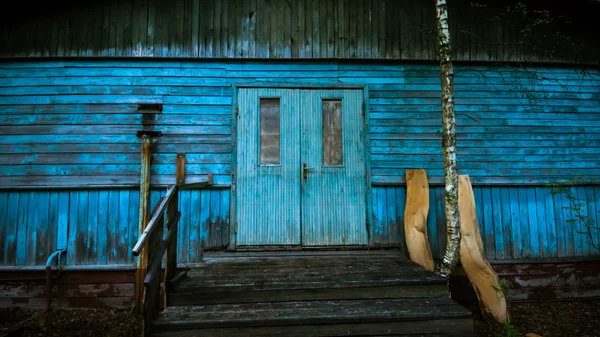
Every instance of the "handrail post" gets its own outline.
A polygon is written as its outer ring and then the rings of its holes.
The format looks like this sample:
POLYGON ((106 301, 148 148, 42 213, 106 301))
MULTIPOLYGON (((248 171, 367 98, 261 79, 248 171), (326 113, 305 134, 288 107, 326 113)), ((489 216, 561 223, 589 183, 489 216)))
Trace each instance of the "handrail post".
MULTIPOLYGON (((150 188, 150 173, 151 151, 151 138, 146 134, 142 134, 142 146, 140 175, 140 195, 139 218, 139 233, 142 234, 148 222, 148 215, 150 188)), ((136 308, 139 313, 143 309, 144 288, 143 281, 146 273, 146 269, 148 254, 146 249, 143 249, 137 261, 135 290, 136 308)))

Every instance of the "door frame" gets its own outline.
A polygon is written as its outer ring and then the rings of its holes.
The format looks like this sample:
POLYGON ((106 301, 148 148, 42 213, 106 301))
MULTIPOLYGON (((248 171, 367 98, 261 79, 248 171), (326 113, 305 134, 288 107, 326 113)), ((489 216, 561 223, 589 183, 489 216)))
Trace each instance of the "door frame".
MULTIPOLYGON (((232 102, 231 109, 231 175, 230 198, 230 227, 228 250, 235 251, 237 247, 237 220, 236 216, 237 206, 237 188, 236 183, 238 166, 237 161, 238 150, 237 147, 237 122, 239 106, 238 105, 238 99, 239 89, 253 89, 260 88, 283 89, 304 89, 341 90, 345 89, 359 90, 363 90, 363 100, 362 104, 363 124, 364 129, 363 136, 364 147, 363 152, 365 160, 365 183, 366 191, 365 196, 366 208, 366 226, 368 242, 366 247, 372 247, 371 223, 373 213, 372 194, 370 137, 369 90, 367 84, 302 84, 276 83, 233 83, 231 86, 232 102)), ((301 251, 306 248, 300 247, 301 251)), ((328 249, 324 247, 320 249, 328 249)))

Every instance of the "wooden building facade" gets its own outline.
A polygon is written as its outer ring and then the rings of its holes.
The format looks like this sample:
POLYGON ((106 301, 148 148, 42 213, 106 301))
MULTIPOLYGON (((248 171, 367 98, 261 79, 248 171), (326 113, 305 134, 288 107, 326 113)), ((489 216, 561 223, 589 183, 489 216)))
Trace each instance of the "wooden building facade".
MULTIPOLYGON (((202 250, 350 248, 369 249, 404 248, 403 217, 406 194, 405 169, 425 168, 430 184, 429 236, 435 258, 439 258, 445 246, 445 232, 440 90, 434 3, 384 0, 179 0, 175 1, 133 0, 39 9, 37 15, 5 17, 0 33, 0 263, 2 270, 34 269, 43 266, 51 252, 66 248, 66 268, 126 270, 136 267, 131 250, 138 237, 141 142, 136 132, 147 126, 163 134, 152 143, 151 202, 153 206, 165 193, 165 186, 175 183, 176 155, 185 152, 186 183, 214 175, 212 189, 179 191, 181 215, 178 237, 178 262, 182 266, 200 263, 202 250), (277 136, 262 135, 262 99, 277 99, 277 136), (277 139, 277 161, 261 157, 261 141, 277 139), (342 157, 323 164, 326 132, 342 157), (323 109, 333 109, 328 121, 342 123, 328 131, 322 125, 323 109), (146 104, 161 107, 150 116, 142 109, 146 104), (342 167, 353 159, 353 170, 342 167)), ((566 261, 597 258, 598 230, 589 238, 573 207, 573 199, 582 202, 578 212, 600 224, 600 187, 593 181, 567 188, 567 193, 552 193, 551 183, 568 182, 581 176, 590 181, 600 178, 600 72, 596 66, 600 52, 591 21, 579 20, 572 26, 548 19, 544 28, 528 24, 529 17, 510 5, 480 5, 450 1, 451 32, 454 48, 459 173, 471 175, 487 258, 496 263, 566 261), (562 39, 545 33, 559 26, 562 39)), ((110 306, 123 306, 130 297, 117 292, 110 306)), ((581 3, 597 11, 596 3, 581 3)))

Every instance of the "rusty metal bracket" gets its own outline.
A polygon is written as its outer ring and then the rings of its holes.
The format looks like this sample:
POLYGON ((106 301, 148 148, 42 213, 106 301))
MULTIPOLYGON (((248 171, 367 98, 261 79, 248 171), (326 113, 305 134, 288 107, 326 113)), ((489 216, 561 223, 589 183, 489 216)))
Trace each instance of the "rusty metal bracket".
POLYGON ((148 130, 140 130, 136 132, 136 137, 138 137, 143 138, 141 137, 146 136, 150 138, 156 138, 161 137, 163 136, 162 132, 158 131, 148 130))
POLYGON ((177 153, 176 166, 176 185, 179 186, 185 184, 185 171, 186 157, 186 153, 177 153))
POLYGON ((46 264, 45 275, 46 276, 45 281, 46 291, 45 298, 46 302, 45 305, 44 312, 46 312, 50 309, 52 298, 52 261, 57 257, 57 265, 58 273, 55 278, 59 277, 62 269, 60 264, 61 262, 61 255, 67 251, 64 249, 58 249, 48 257, 46 264))

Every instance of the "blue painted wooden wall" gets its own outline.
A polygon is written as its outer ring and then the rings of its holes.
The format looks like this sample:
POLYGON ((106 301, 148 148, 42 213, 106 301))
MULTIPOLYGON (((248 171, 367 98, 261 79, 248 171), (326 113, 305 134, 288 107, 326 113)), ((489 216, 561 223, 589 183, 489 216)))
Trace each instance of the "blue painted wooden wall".
MULTIPOLYGON (((165 109, 155 122, 156 128, 165 134, 154 147, 157 154, 152 168, 153 182, 163 184, 174 182, 175 152, 188 152, 187 177, 193 180, 201 174, 213 173, 217 184, 229 185, 231 178, 231 111, 233 83, 295 84, 304 83, 327 85, 342 83, 369 85, 370 126, 373 182, 381 184, 403 183, 405 168, 426 167, 433 183, 442 183, 440 99, 438 72, 435 65, 400 65, 328 63, 238 63, 127 61, 59 61, 0 63, 0 187, 27 186, 64 186, 133 185, 138 179, 140 145, 134 132, 140 129, 141 117, 136 103, 162 103, 165 109)), ((475 184, 511 184, 542 183, 583 174, 600 178, 599 156, 600 152, 600 70, 590 70, 582 74, 575 70, 554 68, 517 69, 488 67, 458 67, 455 78, 458 137, 458 155, 461 172, 471 176, 475 184)))
MULTIPOLYGON (((438 71, 436 65, 315 62, 288 63, 240 62, 65 60, 61 61, 18 61, 0 63, 0 189, 0 210, 3 265, 39 264, 58 242, 68 244, 70 264, 132 263, 125 246, 135 240, 137 225, 137 200, 135 187, 139 180, 140 141, 134 136, 142 121, 136 103, 162 103, 163 109, 154 126, 165 134, 153 147, 152 183, 156 186, 174 183, 176 152, 187 152, 186 172, 189 182, 207 173, 214 173, 216 184, 226 188, 231 182, 231 137, 232 83, 336 85, 341 84, 368 84, 372 172, 375 212, 371 229, 373 242, 380 246, 400 245, 402 236, 399 215, 403 213, 403 187, 406 168, 426 168, 432 185, 442 184, 441 127, 438 71), (17 191, 41 186, 58 188, 47 192, 17 191), (99 186, 114 186, 114 191, 101 190, 99 186)), ((537 191, 547 182, 566 180, 582 174, 591 178, 600 179, 600 71, 591 69, 582 73, 574 69, 544 67, 524 69, 500 67, 458 66, 456 72, 457 147, 460 173, 470 174, 475 187, 489 190, 489 199, 481 192, 482 207, 485 211, 483 225, 493 224, 495 232, 494 249, 486 247, 498 259, 557 256, 580 256, 590 253, 584 243, 579 244, 574 230, 537 191), (556 233, 556 244, 538 245, 538 239, 532 238, 528 246, 517 233, 536 230, 548 234, 551 222, 533 221, 534 215, 554 216, 554 229, 563 228, 564 237, 556 233), (519 208, 493 208, 496 204, 513 206, 517 199, 519 208)), ((229 227, 229 189, 183 194, 180 201, 200 211, 187 213, 182 220, 180 262, 196 262, 203 226, 211 248, 227 246, 229 227)), ((443 236, 432 238, 438 252, 443 236)), ((443 212, 440 205, 430 221, 443 212)))
MULTIPOLYGON (((17 191, 0 191, 0 265, 11 266, 34 266, 44 265, 48 256, 58 248, 67 248, 66 263, 70 265, 121 265, 134 263, 131 250, 138 237, 139 189, 82 189, 81 190, 17 191)), ((229 242, 229 189, 214 189, 212 190, 188 190, 180 191, 179 205, 182 212, 179 235, 179 261, 183 263, 200 263, 199 253, 200 239, 204 240, 206 249, 222 249, 229 242)), ((154 205, 165 194, 165 190, 151 190, 150 202, 154 205)))
MULTIPOLYGON (((586 231, 581 221, 576 221, 577 215, 574 209, 576 205, 570 201, 565 193, 551 193, 551 188, 541 186, 527 187, 473 186, 480 230, 487 257, 491 260, 509 260, 578 257, 596 255, 600 253, 592 247, 589 236, 580 233, 586 231)), ((406 187, 401 186, 393 187, 373 187, 373 223, 371 234, 374 242, 382 246, 404 246, 404 210, 406 199, 406 187)), ((430 187, 430 207, 428 215, 428 232, 433 254, 438 258, 444 253, 446 239, 445 232, 444 187, 430 187)), ((575 203, 582 203, 582 215, 591 218, 594 224, 600 223, 600 186, 581 186, 569 188, 568 194, 575 198, 575 203)), ((592 238, 596 246, 600 241, 600 231, 594 229, 592 238)))

